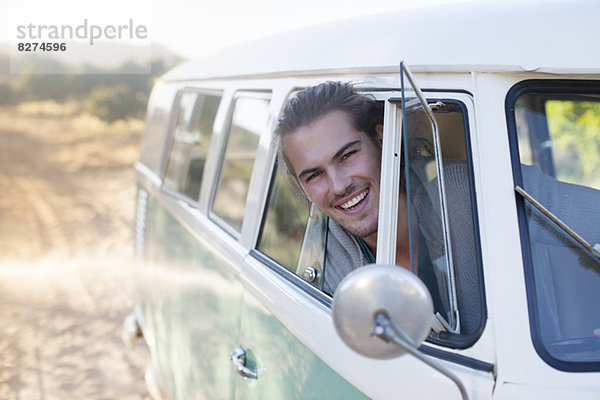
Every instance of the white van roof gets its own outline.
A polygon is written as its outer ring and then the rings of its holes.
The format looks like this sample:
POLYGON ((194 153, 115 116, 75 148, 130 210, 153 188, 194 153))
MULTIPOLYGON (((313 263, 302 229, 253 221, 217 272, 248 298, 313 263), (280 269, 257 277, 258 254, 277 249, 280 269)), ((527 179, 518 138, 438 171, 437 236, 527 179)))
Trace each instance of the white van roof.
POLYGON ((529 71, 584 74, 600 72, 600 53, 597 48, 600 35, 600 0, 506 0, 502 1, 476 1, 361 17, 294 31, 240 45, 196 61, 188 62, 176 68, 165 76, 165 80, 199 79, 321 73, 327 70, 366 69, 372 72, 398 71, 399 61, 405 61, 413 71, 487 71, 492 72, 529 71))

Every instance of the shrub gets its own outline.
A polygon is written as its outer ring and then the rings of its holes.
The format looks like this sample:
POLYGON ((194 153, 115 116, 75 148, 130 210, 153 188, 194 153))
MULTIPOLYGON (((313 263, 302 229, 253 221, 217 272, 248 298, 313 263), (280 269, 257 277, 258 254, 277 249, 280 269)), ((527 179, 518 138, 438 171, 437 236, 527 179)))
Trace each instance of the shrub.
POLYGON ((146 95, 142 92, 137 92, 127 85, 121 84, 110 86, 100 86, 93 89, 89 97, 89 110, 91 114, 109 123, 113 122, 120 119, 125 119, 129 117, 141 117, 145 109, 146 101, 146 95))

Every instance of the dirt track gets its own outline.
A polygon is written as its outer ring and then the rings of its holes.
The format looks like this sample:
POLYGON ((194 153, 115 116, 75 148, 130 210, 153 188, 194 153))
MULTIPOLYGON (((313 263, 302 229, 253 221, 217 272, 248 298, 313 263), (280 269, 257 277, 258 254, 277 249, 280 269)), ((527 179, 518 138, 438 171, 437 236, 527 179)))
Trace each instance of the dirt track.
POLYGON ((149 357, 142 343, 129 351, 119 338, 122 319, 130 312, 133 303, 131 278, 133 201, 135 194, 132 165, 138 155, 139 134, 132 134, 122 127, 119 134, 107 133, 106 128, 88 117, 24 117, 2 110, 0 117, 0 399, 147 399, 143 376, 149 357))

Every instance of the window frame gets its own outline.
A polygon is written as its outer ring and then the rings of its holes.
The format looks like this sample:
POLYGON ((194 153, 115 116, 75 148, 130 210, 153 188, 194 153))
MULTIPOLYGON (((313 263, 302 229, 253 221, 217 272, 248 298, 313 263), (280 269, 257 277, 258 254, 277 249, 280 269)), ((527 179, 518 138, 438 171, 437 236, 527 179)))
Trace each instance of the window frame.
MULTIPOLYGON (((162 158, 163 160, 160 173, 161 181, 161 189, 164 193, 183 201, 194 208, 198 208, 200 196, 202 195, 202 189, 207 179, 207 169, 205 165, 199 190, 199 194, 197 198, 192 198, 181 191, 166 185, 165 182, 170 156, 175 142, 175 132, 178 120, 181 110, 181 99, 185 94, 192 93, 196 94, 196 98, 194 101, 194 108, 200 95, 217 96, 220 98, 219 103, 210 133, 209 150, 215 138, 215 130, 218 117, 219 111, 223 105, 225 93, 223 90, 191 87, 184 87, 176 92, 173 101, 169 124, 168 123, 167 145, 165 146, 162 158)), ((189 116, 192 121, 199 111, 195 109, 189 116)), ((206 165, 210 158, 207 156, 206 165)))
MULTIPOLYGON (((471 139, 474 131, 470 116, 474 114, 473 95, 466 91, 459 89, 455 90, 429 88, 421 90, 429 106, 438 102, 459 106, 462 112, 465 150, 465 160, 469 174, 469 183, 471 190, 471 209, 473 217, 473 228, 476 256, 476 266, 479 277, 479 295, 481 312, 479 328, 470 333, 456 333, 443 331, 438 333, 431 331, 426 342, 447 348, 460 349, 465 349, 474 345, 485 330, 487 318, 487 305, 480 228, 477 197, 477 192, 475 184, 475 169, 473 163, 473 147, 471 139)), ((402 101, 398 92, 395 96, 391 96, 387 99, 395 102, 402 101)), ((457 286, 456 290, 457 296, 460 290, 457 286)), ((454 285, 458 282, 454 276, 454 285)), ((441 130, 439 135, 444 136, 441 130)), ((402 125, 402 121, 397 121, 402 125)))
POLYGON ((249 189, 246 195, 244 207, 244 215, 242 219, 242 224, 239 230, 218 214, 214 209, 214 205, 220 185, 225 161, 225 155, 229 142, 233 125, 233 120, 238 100, 243 98, 248 99, 263 99, 268 101, 267 112, 272 108, 273 94, 270 90, 245 90, 241 89, 234 92, 231 99, 228 103, 227 118, 220 140, 220 145, 218 151, 217 164, 215 169, 208 201, 207 214, 209 219, 231 236, 239 241, 242 236, 244 222, 247 218, 246 211, 248 204, 248 200, 252 185, 252 178, 255 173, 255 167, 258 160, 258 149, 260 146, 260 141, 270 127, 268 123, 264 127, 265 131, 261 132, 258 137, 257 152, 254 160, 249 182, 249 189))
MULTIPOLYGON (((429 105, 440 102, 460 107, 463 119, 465 159, 469 174, 471 209, 473 220, 474 243, 476 254, 476 267, 479 274, 479 295, 481 310, 480 323, 478 329, 470 333, 453 333, 441 332, 435 336, 430 335, 428 342, 457 349, 465 349, 474 345, 485 330, 487 318, 487 302, 486 297, 483 256, 482 256, 481 233, 479 219, 479 210, 477 198, 477 189, 475 183, 475 173, 472 138, 473 132, 470 116, 474 115, 473 97, 471 93, 460 90, 443 91, 435 89, 422 89, 429 105), (441 96, 442 92, 447 92, 448 96, 441 96)), ((458 294, 461 289, 457 286, 456 290, 458 294)), ((442 152, 444 147, 442 143, 442 152)))
MULTIPOLYGON (((571 372, 600 372, 600 362, 570 362, 555 358, 546 348, 542 338, 537 296, 534 274, 534 265, 531 253, 532 249, 529 237, 526 208, 526 200, 521 196, 515 193, 515 197, 524 273, 530 330, 530 334, 534 348, 540 358, 550 366, 562 371, 571 372)), ((541 94, 559 94, 563 93, 600 94, 600 81, 594 80, 572 79, 529 79, 518 82, 508 90, 505 100, 505 110, 513 178, 513 185, 523 187, 523 178, 521 170, 521 159, 519 148, 515 110, 515 105, 518 98, 523 95, 532 93, 541 94)))
MULTIPOLYGON (((484 277, 479 224, 475 184, 471 137, 471 120, 470 116, 473 112, 472 95, 464 90, 455 90, 425 89, 426 97, 429 104, 440 101, 459 106, 462 112, 466 159, 469 172, 469 182, 471 186, 471 204, 473 216, 473 224, 475 245, 477 254, 476 266, 479 273, 480 288, 479 293, 481 304, 481 322, 477 330, 469 334, 456 334, 444 332, 428 338, 429 343, 447 348, 464 349, 473 345, 479 338, 485 329, 487 317, 487 311, 484 284, 484 277), (443 95, 448 92, 448 96, 443 95)), ((326 306, 331 307, 332 297, 305 280, 291 269, 281 264, 259 249, 260 240, 269 210, 269 202, 276 178, 277 171, 276 162, 277 148, 273 155, 270 174, 267 179, 268 184, 256 240, 250 252, 253 257, 259 260, 266 266, 326 306)), ((376 100, 384 102, 390 99, 399 97, 398 89, 359 88, 361 94, 373 96, 376 100)), ((299 89, 295 88, 285 99, 286 102, 299 89)))

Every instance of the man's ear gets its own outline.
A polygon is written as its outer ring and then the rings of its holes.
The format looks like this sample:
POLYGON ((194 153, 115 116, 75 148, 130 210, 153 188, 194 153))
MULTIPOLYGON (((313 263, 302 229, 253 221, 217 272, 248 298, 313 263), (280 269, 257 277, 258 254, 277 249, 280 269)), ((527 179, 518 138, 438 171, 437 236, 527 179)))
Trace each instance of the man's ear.
POLYGON ((306 192, 303 187, 297 179, 296 180, 296 184, 298 188, 301 193, 306 199, 310 204, 312 201, 309 197, 307 193, 306 192))
POLYGON ((377 140, 382 146, 383 136, 383 125, 381 124, 377 124, 375 128, 377 133, 377 140))
POLYGON ((292 172, 288 170, 288 172, 292 174, 290 178, 294 180, 294 183, 297 189, 300 193, 302 195, 306 198, 309 203, 312 202, 308 195, 304 189, 304 188, 296 176, 292 172))

